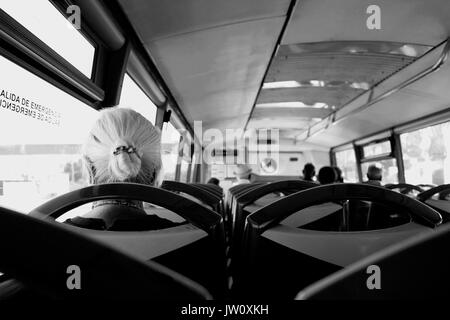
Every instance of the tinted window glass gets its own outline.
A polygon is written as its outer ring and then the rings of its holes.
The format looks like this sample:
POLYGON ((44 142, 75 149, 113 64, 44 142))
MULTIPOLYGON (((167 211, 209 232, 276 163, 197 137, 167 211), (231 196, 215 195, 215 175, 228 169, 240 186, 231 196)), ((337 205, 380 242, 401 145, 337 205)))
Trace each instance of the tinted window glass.
POLYGON ((391 152, 391 145, 389 141, 384 141, 384 142, 372 144, 363 147, 363 157, 365 158, 379 156, 385 155, 389 155, 391 152))
MULTIPOLYGON (((3 10, 66 60, 88 77, 91 77, 95 53, 95 48, 53 5, 47 0, 1 0, 1 9, 3 10)), ((68 12, 67 17, 72 16, 73 12, 68 12)), ((81 20, 79 20, 82 24, 82 12, 80 13, 81 20)), ((72 22, 78 22, 74 18, 72 22)))
POLYGON ((438 185, 450 183, 450 122, 445 123, 406 133, 401 135, 401 142, 405 172, 405 181, 412 184, 431 184, 438 185))
POLYGON ((125 75, 122 90, 120 102, 120 107, 124 107, 128 108, 133 109, 141 114, 149 120, 153 124, 155 124, 157 108, 154 104, 148 97, 132 79, 127 75, 125 75))
POLYGON ((56 196, 86 185, 88 181, 83 174, 81 158, 81 146, 98 114, 95 110, 38 77, 0 56, 0 70, 9 77, 0 77, 0 179, 1 183, 0 200, 0 206, 6 206, 23 212, 27 212, 46 201, 56 196))
POLYGON ((161 140, 162 142, 162 158, 164 173, 164 180, 175 180, 176 167, 178 158, 178 148, 181 135, 171 123, 165 123, 163 127, 161 140))
POLYGON ((345 150, 337 152, 335 154, 337 166, 342 170, 342 175, 344 179, 344 182, 357 182, 358 178, 355 153, 353 149, 348 149, 350 150, 345 150))
POLYGON ((382 169, 382 184, 394 184, 398 183, 398 169, 397 164, 395 159, 385 159, 387 160, 383 160, 375 162, 366 162, 361 164, 362 172, 364 181, 367 180, 366 174, 367 172, 368 167, 373 164, 377 164, 381 165, 382 169))

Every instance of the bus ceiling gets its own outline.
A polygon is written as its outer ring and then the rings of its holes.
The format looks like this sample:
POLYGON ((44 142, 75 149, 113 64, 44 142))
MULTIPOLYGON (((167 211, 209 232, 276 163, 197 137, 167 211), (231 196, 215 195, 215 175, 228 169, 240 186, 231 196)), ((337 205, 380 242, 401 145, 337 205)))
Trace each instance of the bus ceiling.
POLYGON ((352 141, 445 110, 450 99, 446 77, 448 66, 442 58, 446 56, 446 42, 450 29, 448 18, 450 3, 444 0, 435 0, 426 3, 416 0, 382 1, 383 14, 381 30, 367 29, 367 4, 357 0, 343 1, 318 1, 220 0, 179 2, 155 0, 117 0, 121 9, 140 39, 147 54, 151 57, 188 123, 201 119, 204 129, 247 129, 270 128, 275 122, 284 138, 330 147, 352 141), (362 18, 348 20, 349 15, 362 18), (402 112, 406 106, 409 112, 402 112))
MULTIPOLYGON (((383 1, 383 24, 381 30, 369 30, 366 25, 366 5, 356 0, 345 1, 235 0, 195 0, 187 2, 154 0, 118 0, 105 2, 80 0, 71 0, 82 9, 85 23, 81 31, 94 40, 96 47, 95 65, 91 80, 42 43, 28 40, 33 36, 23 29, 21 34, 11 30, 21 29, 2 11, 0 16, 3 32, 0 36, 6 44, 3 49, 4 55, 97 109, 117 105, 124 73, 128 73, 159 109, 171 109, 178 125, 193 134, 194 120, 202 121, 203 129, 256 129, 277 127, 283 139, 331 148, 441 112, 447 108, 450 99, 447 56, 449 47, 446 39, 450 33, 450 23, 446 17, 450 9, 450 2, 443 0, 434 0, 426 4, 417 0, 383 1), (362 19, 345 19, 351 13, 362 19)), ((60 2, 51 1, 58 7, 62 10, 60 2)))

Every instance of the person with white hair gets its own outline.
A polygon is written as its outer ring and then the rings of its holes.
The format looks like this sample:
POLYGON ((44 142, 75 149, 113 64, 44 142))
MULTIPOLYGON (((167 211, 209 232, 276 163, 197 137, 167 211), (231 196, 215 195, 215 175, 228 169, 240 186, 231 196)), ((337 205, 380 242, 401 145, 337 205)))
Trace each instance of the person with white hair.
MULTIPOLYGON (((131 109, 114 107, 102 110, 99 117, 90 132, 83 148, 83 157, 91 184, 99 184, 121 182, 138 183, 153 186, 159 186, 162 168, 160 134, 160 130, 139 113, 131 109)), ((110 230, 110 228, 122 228, 117 225, 135 225, 133 221, 139 221, 138 226, 147 229, 158 229, 170 227, 174 225, 171 221, 159 217, 155 215, 149 215, 145 212, 142 201, 113 199, 97 201, 92 204, 92 210, 81 217, 65 220, 66 223, 80 227, 95 229, 110 230)))
POLYGON ((378 186, 382 186, 382 182, 381 184, 382 178, 382 167, 380 164, 376 163, 369 166, 366 175, 368 179, 365 183, 374 185, 378 186))
POLYGON ((252 170, 247 165, 243 164, 239 164, 238 166, 237 164, 235 171, 233 172, 236 178, 236 181, 232 184, 234 185, 238 185, 248 183, 250 183, 250 177, 252 170))

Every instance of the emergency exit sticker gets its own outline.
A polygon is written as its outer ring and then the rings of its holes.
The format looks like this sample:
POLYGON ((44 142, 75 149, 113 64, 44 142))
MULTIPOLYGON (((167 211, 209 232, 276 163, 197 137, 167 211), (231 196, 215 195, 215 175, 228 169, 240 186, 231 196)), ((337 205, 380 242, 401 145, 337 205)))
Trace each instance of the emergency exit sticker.
POLYGON ((26 97, 22 96, 10 91, 6 90, 2 88, 0 92, 0 110, 16 113, 25 117, 29 117, 36 120, 45 122, 52 125, 59 126, 61 118, 61 114, 53 110, 53 109, 40 104, 26 97))

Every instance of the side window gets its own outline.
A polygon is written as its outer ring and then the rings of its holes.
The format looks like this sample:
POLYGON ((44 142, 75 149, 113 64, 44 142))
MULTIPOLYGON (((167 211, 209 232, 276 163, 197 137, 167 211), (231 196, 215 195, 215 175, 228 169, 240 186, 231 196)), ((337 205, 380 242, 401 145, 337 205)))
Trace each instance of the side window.
POLYGON ((450 183, 450 121, 411 132, 405 133, 400 136, 401 142, 406 182, 413 184, 431 184, 438 185, 450 183))
POLYGON ((395 184, 399 182, 398 179, 398 170, 397 163, 396 159, 393 158, 371 162, 365 162, 361 164, 362 173, 363 177, 363 180, 367 180, 366 174, 368 169, 370 165, 375 164, 380 165, 382 169, 382 183, 385 184, 395 184))
POLYGON ((180 174, 180 181, 183 182, 189 182, 189 162, 185 161, 187 160, 182 159, 181 161, 180 174))
MULTIPOLYGON (((20 1, 14 0, 1 0, 1 9, 32 33, 51 48, 63 58, 84 74, 86 77, 91 78, 95 54, 95 47, 68 21, 64 15, 60 12, 47 0, 20 1)), ((81 24, 83 19, 79 19, 81 24)), ((79 13, 81 18, 82 12, 79 13)), ((76 19, 73 20, 76 24, 76 19)))
POLYGON ((119 106, 128 108, 133 109, 148 119, 151 123, 155 124, 157 109, 156 105, 149 98, 131 78, 127 73, 124 78, 119 106))
POLYGON ((335 153, 336 163, 338 167, 342 170, 342 175, 344 179, 344 182, 358 182, 358 177, 356 159, 355 154, 353 149, 349 149, 347 150, 339 151, 335 153))
POLYGON ((382 170, 382 184, 395 184, 399 182, 398 173, 398 167, 396 159, 393 152, 390 140, 386 140, 380 141, 376 141, 363 146, 360 146, 361 162, 362 177, 364 181, 367 180, 366 174, 369 166, 375 164, 381 166, 382 170))
POLYGON ((191 149, 191 139, 189 134, 184 134, 181 139, 179 147, 179 158, 180 170, 179 181, 183 182, 188 183, 190 182, 190 178, 192 158, 191 149))
POLYGON ((164 174, 164 180, 175 180, 176 169, 178 157, 180 138, 181 135, 171 123, 164 123, 161 139, 162 154, 162 158, 164 174))
POLYGON ((86 185, 87 181, 82 169, 81 146, 90 129, 97 117, 97 111, 31 73, 0 56, 0 68, 2 74, 0 81, 0 206, 5 206, 23 212, 27 212, 48 200, 56 196, 86 185))

